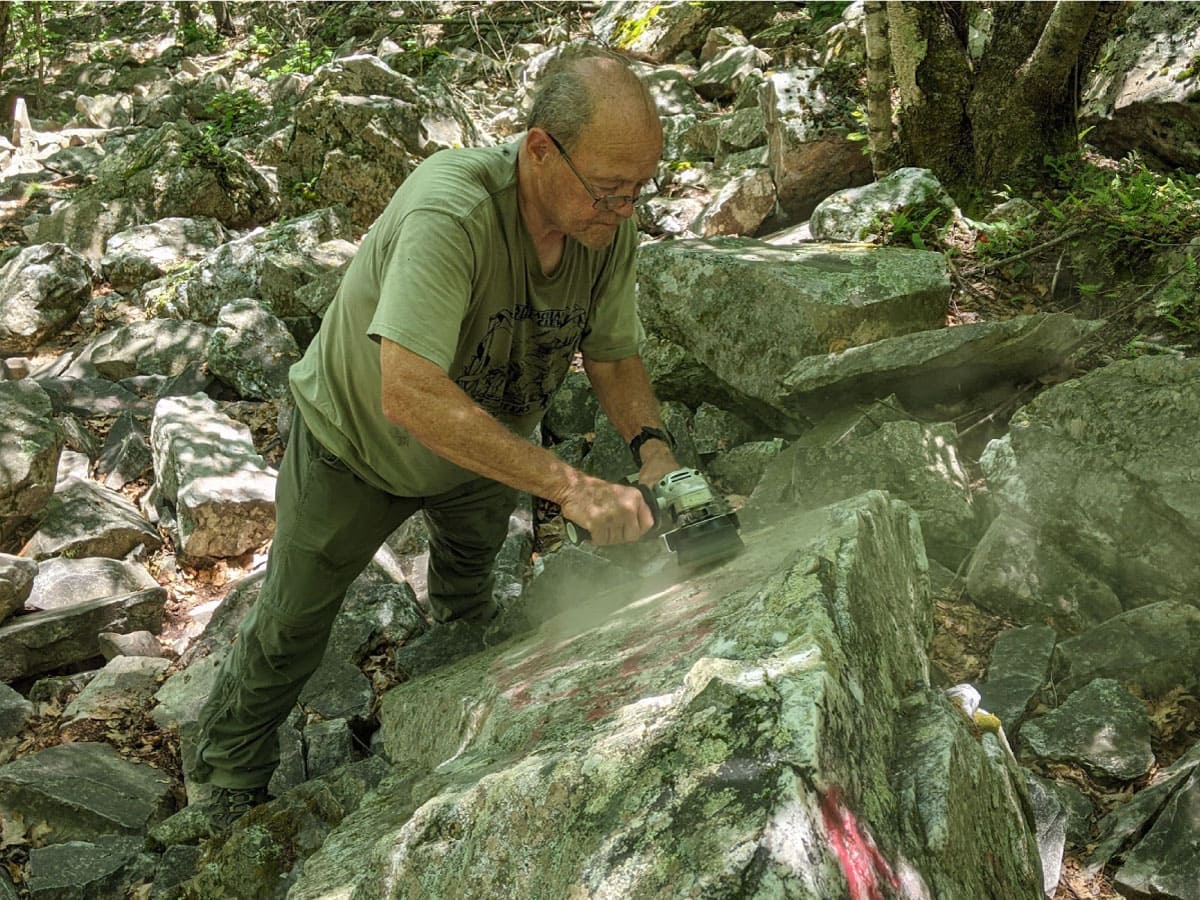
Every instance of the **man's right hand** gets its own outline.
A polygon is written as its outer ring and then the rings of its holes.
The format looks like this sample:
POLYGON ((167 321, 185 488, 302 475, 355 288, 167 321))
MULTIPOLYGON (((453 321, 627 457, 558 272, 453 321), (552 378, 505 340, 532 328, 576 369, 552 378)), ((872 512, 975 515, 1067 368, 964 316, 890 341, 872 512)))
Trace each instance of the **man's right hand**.
POLYGON ((560 505, 564 517, 588 530, 592 543, 600 546, 638 541, 654 524, 654 518, 641 493, 637 488, 584 475, 573 485, 560 505))

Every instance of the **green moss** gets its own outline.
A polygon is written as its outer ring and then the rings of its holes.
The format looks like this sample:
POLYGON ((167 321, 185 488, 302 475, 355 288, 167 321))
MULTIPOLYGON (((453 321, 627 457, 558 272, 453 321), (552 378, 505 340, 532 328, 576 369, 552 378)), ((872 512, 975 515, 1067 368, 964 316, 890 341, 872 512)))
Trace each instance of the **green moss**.
POLYGON ((662 4, 655 4, 641 17, 624 21, 617 29, 614 35, 614 41, 617 46, 623 49, 629 49, 642 35, 651 22, 662 10, 662 4))

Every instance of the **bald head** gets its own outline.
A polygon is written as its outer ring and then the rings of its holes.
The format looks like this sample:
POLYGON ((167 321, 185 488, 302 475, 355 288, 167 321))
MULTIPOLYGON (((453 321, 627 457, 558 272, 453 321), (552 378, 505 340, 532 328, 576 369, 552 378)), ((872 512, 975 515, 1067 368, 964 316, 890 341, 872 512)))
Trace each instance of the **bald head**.
POLYGON ((565 51, 549 67, 539 82, 526 129, 539 128, 551 133, 570 151, 580 135, 589 125, 627 129, 658 129, 660 124, 651 95, 631 69, 618 57, 599 48, 586 47, 574 52, 565 51))

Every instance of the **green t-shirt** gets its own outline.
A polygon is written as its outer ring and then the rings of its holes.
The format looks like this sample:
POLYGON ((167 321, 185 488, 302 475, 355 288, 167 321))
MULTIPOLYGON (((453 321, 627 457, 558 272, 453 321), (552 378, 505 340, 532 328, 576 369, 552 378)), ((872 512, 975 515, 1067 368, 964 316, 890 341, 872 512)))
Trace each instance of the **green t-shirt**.
POLYGON ((594 251, 568 238, 559 266, 551 276, 543 275, 535 248, 518 211, 516 167, 518 142, 496 147, 440 151, 421 164, 404 182, 364 240, 303 359, 291 369, 290 380, 297 406, 317 440, 369 483, 398 496, 426 496, 447 490, 478 476, 434 454, 382 414, 379 337, 386 338, 439 365, 478 404, 519 435, 530 436, 578 350, 594 360, 614 360, 636 355, 644 336, 635 309, 636 226, 625 220, 610 247, 594 251))

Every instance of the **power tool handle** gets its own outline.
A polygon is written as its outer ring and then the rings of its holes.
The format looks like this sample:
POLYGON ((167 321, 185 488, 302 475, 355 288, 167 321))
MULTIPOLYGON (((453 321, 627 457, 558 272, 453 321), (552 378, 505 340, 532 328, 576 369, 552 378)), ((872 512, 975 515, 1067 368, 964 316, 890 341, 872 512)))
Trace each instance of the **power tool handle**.
MULTIPOLYGON (((634 485, 642 494, 644 501, 651 511, 653 519, 653 526, 647 534, 652 535, 657 531, 660 517, 660 511, 652 488, 639 483, 634 485)), ((569 543, 576 546, 592 539, 589 530, 567 519, 566 524, 566 533, 569 543)))

